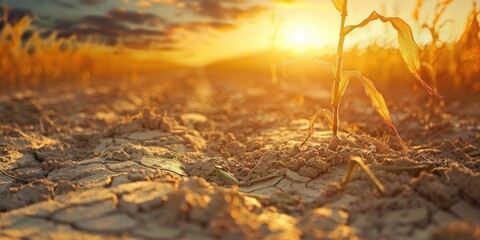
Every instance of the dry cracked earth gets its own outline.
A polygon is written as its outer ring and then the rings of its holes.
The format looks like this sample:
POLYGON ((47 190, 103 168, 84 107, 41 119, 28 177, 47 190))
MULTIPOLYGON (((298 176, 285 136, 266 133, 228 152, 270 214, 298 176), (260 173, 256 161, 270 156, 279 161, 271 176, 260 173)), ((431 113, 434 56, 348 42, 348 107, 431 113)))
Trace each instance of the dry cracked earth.
POLYGON ((248 81, 232 79, 227 82, 201 72, 178 72, 135 83, 112 83, 87 87, 60 85, 47 88, 6 92, 0 96, 0 170, 18 179, 0 173, 0 239, 106 239, 110 238, 159 239, 480 239, 480 133, 478 100, 466 105, 455 102, 447 104, 442 114, 430 116, 413 103, 391 104, 391 111, 400 133, 410 146, 409 151, 399 151, 399 146, 365 99, 351 98, 343 102, 341 138, 353 134, 342 142, 337 152, 325 151, 330 137, 327 124, 318 121, 314 135, 303 148, 298 147, 305 137, 310 117, 316 105, 328 106, 329 98, 304 88, 282 87, 276 90, 268 82, 256 80, 256 76, 247 76, 248 81), (384 196, 376 191, 364 172, 357 170, 344 190, 339 187, 351 156, 361 156, 386 188, 384 196), (245 184, 233 187, 215 172, 216 164, 245 184), (425 163, 441 169, 440 174, 414 167, 425 163), (409 171, 389 171, 381 166, 411 166, 409 171))

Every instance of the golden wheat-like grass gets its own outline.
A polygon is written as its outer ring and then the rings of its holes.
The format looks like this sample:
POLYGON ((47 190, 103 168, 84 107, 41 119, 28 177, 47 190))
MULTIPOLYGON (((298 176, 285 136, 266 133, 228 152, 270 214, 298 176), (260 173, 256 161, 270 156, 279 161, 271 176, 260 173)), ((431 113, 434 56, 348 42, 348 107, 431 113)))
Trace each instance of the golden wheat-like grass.
POLYGON ((16 23, 8 23, 4 17, 5 24, 0 33, 0 84, 3 88, 39 85, 56 82, 68 81, 86 84, 92 81, 102 81, 115 78, 123 78, 134 79, 140 74, 157 72, 166 66, 163 61, 153 59, 143 60, 137 59, 133 53, 120 46, 107 46, 91 38, 81 42, 74 36, 67 38, 60 38, 54 33, 45 38, 41 36, 40 31, 32 27, 32 19, 26 16, 16 23), (25 40, 24 34, 31 34, 29 38, 25 40))

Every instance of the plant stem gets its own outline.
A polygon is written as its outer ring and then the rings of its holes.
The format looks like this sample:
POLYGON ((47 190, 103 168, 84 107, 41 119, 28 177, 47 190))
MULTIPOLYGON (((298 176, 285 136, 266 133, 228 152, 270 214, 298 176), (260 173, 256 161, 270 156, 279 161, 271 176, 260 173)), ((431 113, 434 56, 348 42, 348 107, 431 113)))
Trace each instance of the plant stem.
POLYGON ((270 64, 270 68, 272 80, 272 84, 274 85, 275 97, 278 98, 280 89, 280 84, 278 80, 278 75, 276 63, 277 54, 277 49, 276 44, 277 36, 281 26, 284 20, 283 16, 278 22, 277 20, 274 7, 272 7, 272 16, 271 23, 274 28, 271 38, 270 64))
POLYGON ((336 73, 334 84, 334 94, 332 103, 333 121, 332 136, 332 140, 330 143, 328 148, 333 151, 337 150, 338 144, 334 144, 334 139, 338 140, 339 117, 338 114, 340 98, 339 93, 339 85, 341 77, 342 68, 343 60, 343 48, 344 44, 345 36, 346 35, 344 30, 346 17, 347 17, 347 0, 343 0, 343 6, 341 14, 341 23, 339 35, 339 39, 337 49, 336 73))
MULTIPOLYGON (((430 75, 432 83, 432 89, 436 92, 438 92, 437 81, 437 64, 438 63, 434 62, 432 64, 432 71, 430 75)), ((436 96, 430 95, 429 103, 430 113, 432 115, 434 115, 437 111, 438 104, 440 104, 440 103, 436 96)), ((431 55, 435 56, 435 54, 433 54, 431 55)))
POLYGON ((271 23, 274 28, 270 41, 271 41, 270 60, 270 66, 272 81, 273 84, 277 84, 278 80, 277 73, 277 68, 275 63, 277 51, 276 50, 276 40, 280 24, 281 23, 277 23, 276 18, 275 12, 275 8, 272 7, 272 16, 271 23))
MULTIPOLYGON (((432 27, 432 48, 430 52, 430 61, 432 69, 431 70, 430 74, 432 89, 436 92, 438 92, 437 74, 438 64, 437 60, 438 56, 437 45, 436 45, 439 39, 438 40, 438 35, 435 29, 436 29, 436 24, 435 21, 432 27)), ((435 96, 431 95, 430 96, 429 102, 430 114, 433 115, 436 113, 438 105, 440 105, 440 101, 435 96)))

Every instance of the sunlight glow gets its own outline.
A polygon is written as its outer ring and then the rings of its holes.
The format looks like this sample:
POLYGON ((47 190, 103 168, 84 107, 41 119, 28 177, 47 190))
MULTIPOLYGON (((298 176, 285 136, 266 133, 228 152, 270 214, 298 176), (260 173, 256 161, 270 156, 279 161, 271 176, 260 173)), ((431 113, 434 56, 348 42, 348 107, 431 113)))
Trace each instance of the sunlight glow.
POLYGON ((301 29, 300 30, 293 32, 288 40, 288 42, 292 45, 299 47, 303 47, 309 44, 312 40, 312 36, 309 35, 308 32, 305 31, 301 29))
POLYGON ((309 19, 297 19, 297 21, 287 22, 281 31, 281 44, 283 48, 290 49, 296 52, 304 52, 309 50, 321 48, 324 43, 322 44, 321 32, 318 28, 318 26, 314 26, 309 19))

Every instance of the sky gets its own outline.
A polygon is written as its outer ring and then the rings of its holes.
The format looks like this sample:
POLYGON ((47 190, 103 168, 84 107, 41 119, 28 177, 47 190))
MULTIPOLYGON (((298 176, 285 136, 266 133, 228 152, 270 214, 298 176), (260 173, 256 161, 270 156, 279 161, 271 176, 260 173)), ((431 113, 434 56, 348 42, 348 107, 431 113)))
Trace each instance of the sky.
MULTIPOLYGON (((290 50, 299 54, 331 51, 334 53, 340 25, 340 15, 330 0, 2 0, 10 7, 10 20, 14 21, 25 15, 31 15, 35 20, 35 27, 47 33, 57 32, 60 37, 67 37, 74 34, 80 39, 86 39, 93 36, 106 44, 114 46, 119 43, 145 57, 156 55, 173 62, 195 66, 205 65, 213 62, 270 49, 272 34, 277 24, 281 22, 275 43, 278 49, 290 50)), ((426 30, 420 27, 424 22, 429 23, 433 17, 433 10, 437 0, 423 0, 423 5, 419 12, 419 22, 412 17, 418 0, 349 0, 347 25, 358 24, 374 10, 386 16, 399 16, 411 25, 416 41, 421 44, 428 43, 431 39, 426 30)), ((480 6, 480 0, 453 0, 446 10, 442 20, 450 20, 441 31, 440 38, 444 41, 452 41, 459 37, 466 25, 474 1, 480 6)), ((378 22, 352 32, 347 38, 346 47, 376 43, 382 45, 395 45, 396 35, 392 27, 378 22)))

